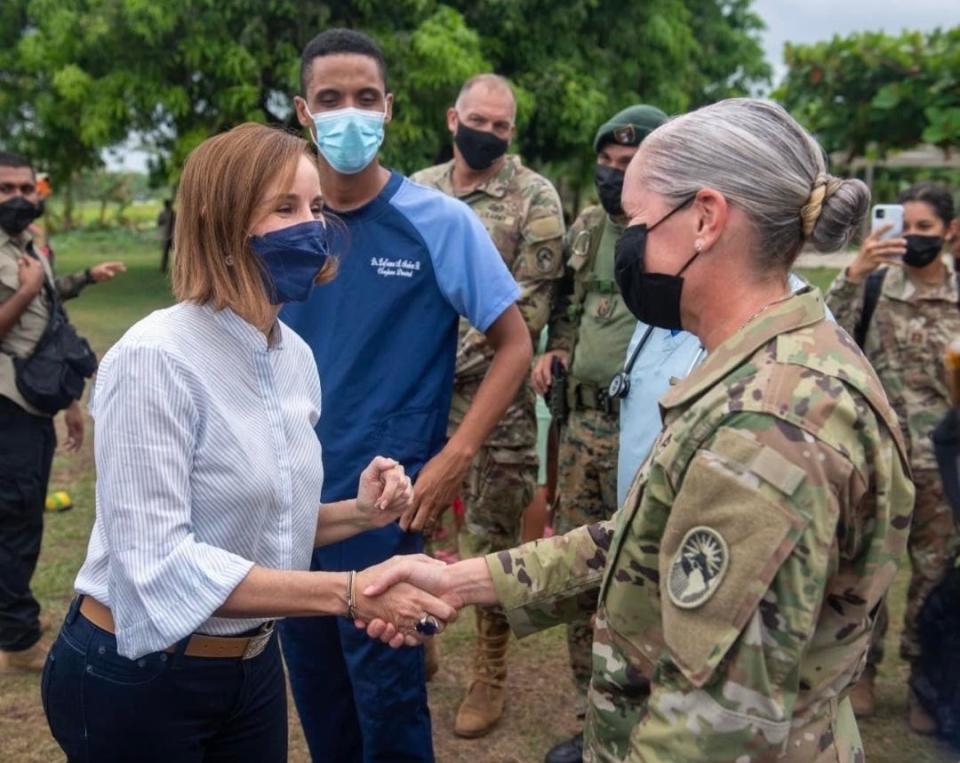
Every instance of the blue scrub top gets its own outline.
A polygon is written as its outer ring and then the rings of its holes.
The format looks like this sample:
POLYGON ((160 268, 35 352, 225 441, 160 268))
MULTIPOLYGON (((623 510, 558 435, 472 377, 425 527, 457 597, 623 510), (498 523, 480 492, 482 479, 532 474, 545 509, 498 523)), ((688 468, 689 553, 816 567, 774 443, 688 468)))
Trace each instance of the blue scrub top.
POLYGON ((412 477, 443 447, 452 393, 459 316, 483 332, 520 296, 520 290, 478 218, 466 204, 393 173, 381 193, 364 207, 343 213, 332 210, 333 250, 339 256, 339 272, 333 281, 315 289, 309 301, 285 306, 280 317, 308 343, 316 359, 323 393, 323 410, 316 430, 323 446, 325 479, 321 498, 326 502, 355 497, 360 471, 378 454, 398 459, 412 477))

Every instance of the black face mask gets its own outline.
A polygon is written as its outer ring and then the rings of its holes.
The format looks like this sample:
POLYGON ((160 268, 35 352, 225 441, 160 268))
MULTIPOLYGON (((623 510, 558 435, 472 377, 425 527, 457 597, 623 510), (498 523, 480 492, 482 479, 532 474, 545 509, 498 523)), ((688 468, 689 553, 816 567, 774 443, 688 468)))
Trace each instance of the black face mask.
POLYGON ((595 185, 600 202, 606 212, 613 218, 624 215, 621 203, 621 198, 624 179, 624 172, 613 167, 597 164, 595 168, 595 185))
POLYGON ((906 252, 903 257, 903 264, 913 267, 923 267, 934 261, 940 253, 944 245, 944 238, 935 236, 913 235, 908 235, 904 237, 907 243, 906 252))
POLYGON ((0 204, 0 227, 11 236, 18 236, 38 217, 42 214, 43 210, 41 206, 33 204, 23 197, 17 196, 0 204))
POLYGON ((459 123, 454 138, 454 142, 470 168, 477 171, 487 169, 498 159, 505 154, 509 145, 509 141, 500 138, 492 133, 474 129, 459 123))
POLYGON ((699 250, 691 256, 676 275, 657 273, 647 273, 645 269, 645 250, 648 233, 676 212, 685 207, 696 198, 695 193, 674 208, 653 225, 640 224, 627 227, 618 239, 615 248, 615 279, 625 304, 636 318, 647 325, 672 330, 682 330, 680 307, 683 282, 682 275, 699 255, 699 250))

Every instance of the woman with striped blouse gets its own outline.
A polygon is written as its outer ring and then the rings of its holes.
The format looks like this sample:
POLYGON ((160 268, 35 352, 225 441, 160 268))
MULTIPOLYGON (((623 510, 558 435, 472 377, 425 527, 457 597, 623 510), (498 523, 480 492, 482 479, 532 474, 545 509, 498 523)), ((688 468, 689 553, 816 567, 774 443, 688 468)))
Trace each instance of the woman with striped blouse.
POLYGON ((76 580, 77 597, 49 654, 42 680, 42 700, 53 734, 71 761, 285 761, 287 745, 286 690, 273 619, 284 616, 341 615, 380 617, 408 635, 426 614, 447 621, 456 615, 446 603, 406 585, 374 600, 361 594, 372 573, 309 572, 312 548, 394 521, 410 504, 413 490, 399 463, 378 456, 362 474, 356 499, 321 506, 321 447, 313 430, 321 410, 320 385, 313 357, 303 340, 276 319, 281 303, 306 299, 314 285, 333 277, 336 264, 328 252, 318 173, 304 141, 294 135, 248 123, 204 142, 188 158, 181 182, 173 285, 178 304, 151 314, 130 328, 102 360, 91 408, 96 424, 96 518, 86 560, 76 580))

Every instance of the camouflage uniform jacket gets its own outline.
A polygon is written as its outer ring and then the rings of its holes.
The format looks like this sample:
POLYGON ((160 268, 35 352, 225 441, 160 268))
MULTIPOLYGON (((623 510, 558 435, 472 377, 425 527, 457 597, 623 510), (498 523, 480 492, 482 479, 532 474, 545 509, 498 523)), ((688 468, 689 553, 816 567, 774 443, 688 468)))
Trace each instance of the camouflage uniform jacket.
MULTIPOLYGON (((479 217, 522 291, 517 303, 535 345, 548 319, 555 284, 562 274, 562 245, 564 226, 561 203, 554 187, 546 178, 523 166, 518 156, 510 155, 498 173, 464 196, 459 196, 479 217)), ((482 333, 461 320, 455 379, 455 394, 451 418, 454 426, 458 424, 473 398, 492 361, 493 352, 482 333)), ((490 446, 533 449, 536 442, 535 398, 528 380, 521 386, 516 398, 487 442, 490 446)), ((452 185, 453 161, 418 171, 412 178, 415 182, 435 188, 451 196, 458 197, 452 185)))
POLYGON ((847 694, 863 668, 876 609, 894 577, 907 540, 914 492, 897 423, 877 378, 847 334, 825 319, 821 293, 809 288, 770 307, 709 354, 704 363, 661 400, 665 426, 620 511, 610 521, 486 557, 497 593, 518 636, 570 618, 599 594, 584 758, 590 761, 703 762, 784 760, 798 763, 863 760, 847 694))
POLYGON ((583 277, 589 274, 590 268, 584 267, 596 252, 607 216, 602 207, 595 205, 584 208, 564 236, 563 250, 566 263, 563 279, 554 297, 549 320, 548 351, 563 350, 571 355, 576 344, 578 323, 571 314, 571 305, 581 305, 584 295, 583 277), (578 255, 574 258, 574 246, 576 242, 578 255))
MULTIPOLYGON (((954 266, 950 258, 944 257, 947 274, 943 283, 936 286, 924 286, 909 279, 903 269, 895 267, 888 268, 865 341, 864 352, 879 375, 891 403, 898 414, 913 469, 937 469, 930 434, 950 407, 944 358, 947 344, 960 333, 960 311, 954 266)), ((864 282, 853 284, 841 270, 827 293, 826 300, 836 319, 851 335, 862 313, 865 289, 864 282)))

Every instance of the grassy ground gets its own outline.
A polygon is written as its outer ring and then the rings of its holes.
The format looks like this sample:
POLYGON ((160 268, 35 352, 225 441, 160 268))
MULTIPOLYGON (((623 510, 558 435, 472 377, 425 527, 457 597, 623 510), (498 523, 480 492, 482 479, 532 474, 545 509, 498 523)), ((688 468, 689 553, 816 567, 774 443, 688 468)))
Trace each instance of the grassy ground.
MULTIPOLYGON (((440 763, 469 760, 479 763, 531 763, 541 760, 544 750, 575 731, 573 713, 574 695, 568 672, 562 630, 556 629, 511 645, 508 712, 499 726, 486 739, 470 741, 455 738, 450 729, 469 671, 473 638, 473 616, 467 611, 441 638, 442 669, 430 686, 436 751, 440 763)), ((101 354, 134 322, 151 310, 170 302, 166 280, 158 273, 159 247, 153 236, 123 231, 66 234, 55 240, 59 271, 63 273, 106 259, 124 258, 130 270, 116 281, 91 288, 68 306, 73 320, 101 354)), ((94 513, 91 429, 80 454, 56 457, 51 490, 68 489, 76 506, 71 512, 48 515, 42 554, 33 589, 49 614, 61 618, 71 597, 72 581, 83 559, 94 513)), ((906 761, 929 763, 957 760, 945 747, 911 734, 904 723, 906 669, 896 657, 896 624, 889 635, 888 657, 879 677, 879 710, 877 718, 862 724, 869 760, 886 763, 906 761)), ((40 705, 37 675, 0 676, 0 761, 14 763, 43 763, 64 760, 47 728, 40 705)), ((291 714, 291 761, 309 760, 295 715, 291 714)), ((902 617, 906 577, 901 574, 890 601, 894 624, 902 617)), ((806 272, 807 278, 823 288, 829 281, 834 271, 819 269, 806 272)))
MULTIPOLYGON (((147 232, 156 229, 156 219, 162 207, 162 200, 158 198, 134 202, 124 208, 122 215, 122 220, 118 220, 118 205, 110 202, 104 211, 104 224, 110 227, 119 223, 138 231, 147 232)), ((72 218, 75 227, 81 228, 100 227, 101 203, 93 200, 75 201, 72 218)), ((58 231, 62 228, 63 218, 63 198, 55 193, 48 202, 48 215, 58 231)))

